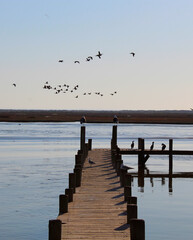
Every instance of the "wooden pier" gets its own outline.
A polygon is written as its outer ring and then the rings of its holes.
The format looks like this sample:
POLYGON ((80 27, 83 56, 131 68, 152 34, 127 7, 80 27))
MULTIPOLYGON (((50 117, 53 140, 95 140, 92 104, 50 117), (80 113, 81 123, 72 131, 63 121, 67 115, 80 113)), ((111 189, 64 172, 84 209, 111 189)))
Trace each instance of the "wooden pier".
POLYGON ((84 239, 88 240, 95 239, 112 239, 145 240, 145 223, 143 219, 138 219, 137 212, 137 198, 132 196, 131 175, 120 171, 120 169, 114 168, 112 161, 112 153, 111 149, 95 149, 91 150, 92 141, 90 140, 85 144, 85 128, 81 126, 81 132, 80 149, 75 158, 75 162, 74 173, 69 173, 69 188, 64 192, 66 193, 59 196, 59 214, 57 218, 49 221, 49 240, 84 239))
POLYGON ((102 149, 97 149, 90 151, 84 165, 82 173, 82 178, 81 187, 76 189, 74 196, 73 202, 68 205, 68 213, 61 215, 57 218, 66 224, 62 224, 62 239, 126 239, 130 239, 130 231, 128 223, 127 225, 126 206, 126 202, 124 202, 124 198, 123 189, 120 185, 119 177, 117 175, 111 164, 111 154, 110 150, 102 149), (88 157, 92 159, 96 163, 91 166, 88 162, 88 157))
POLYGON ((132 177, 138 177, 138 187, 144 187, 144 178, 148 176, 151 180, 155 177, 161 177, 164 183, 164 178, 168 176, 169 182, 169 192, 172 192, 172 177, 193 177, 193 173, 173 173, 173 155, 193 155, 193 151, 173 150, 173 139, 169 139, 169 150, 144 149, 145 140, 141 138, 138 139, 138 149, 122 149, 117 146, 117 126, 115 125, 112 132, 111 148, 107 149, 92 149, 92 140, 88 138, 88 143, 85 142, 86 137, 85 126, 81 126, 80 143, 80 149, 75 157, 75 164, 73 173, 69 173, 69 188, 65 189, 65 194, 59 195, 59 213, 57 219, 49 220, 49 240, 86 239, 86 240, 97 239, 112 239, 145 240, 145 223, 143 219, 138 219, 137 202, 137 197, 132 196, 132 177), (148 159, 149 155, 169 155, 169 172, 165 174, 156 173, 151 174, 145 164, 148 159), (138 171, 129 175, 123 165, 122 155, 136 155, 138 163, 138 171))

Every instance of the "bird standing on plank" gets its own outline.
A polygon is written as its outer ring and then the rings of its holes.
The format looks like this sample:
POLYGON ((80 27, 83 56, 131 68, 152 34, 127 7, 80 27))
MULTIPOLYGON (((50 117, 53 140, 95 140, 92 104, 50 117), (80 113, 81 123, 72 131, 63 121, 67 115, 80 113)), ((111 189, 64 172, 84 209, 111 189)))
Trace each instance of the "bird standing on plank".
POLYGON ((131 145, 131 149, 135 148, 134 147, 134 141, 132 141, 131 145))
POLYGON ((164 151, 166 147, 167 146, 163 143, 161 144, 162 146, 162 151, 164 151))
POLYGON ((96 163, 89 158, 88 161, 91 167, 94 163, 95 164, 96 163))
POLYGON ((150 151, 152 151, 154 147, 154 142, 152 142, 152 145, 150 147, 150 151))

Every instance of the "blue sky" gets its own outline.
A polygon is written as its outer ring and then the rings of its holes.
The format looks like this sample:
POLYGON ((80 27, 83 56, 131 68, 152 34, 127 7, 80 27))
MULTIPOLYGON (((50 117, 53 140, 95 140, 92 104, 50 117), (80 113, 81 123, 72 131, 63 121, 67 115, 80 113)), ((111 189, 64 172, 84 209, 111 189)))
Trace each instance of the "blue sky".
POLYGON ((157 110, 168 109, 176 110, 183 109, 190 109, 193 105, 192 91, 193 87, 193 70, 192 66, 193 56, 193 1, 165 0, 118 0, 69 0, 16 0, 0 0, 0 80, 1 84, 0 93, 0 109, 90 109, 119 110, 143 110, 153 109, 157 110), (55 94, 55 90, 42 89, 47 81, 53 88, 66 83, 70 89, 79 84, 78 89, 74 91, 55 94), (100 60, 95 56, 99 50, 103 54, 100 60), (86 58, 91 54, 93 61, 86 62, 86 58), (79 60, 81 64, 74 64, 74 60, 79 60), (136 53, 134 58, 130 53, 132 51, 136 53), (63 59, 63 63, 59 63, 58 59, 63 59), (103 96, 94 93, 99 91, 103 96), (16 88, 11 84, 16 83, 16 88), (112 96, 115 91, 118 92, 112 96))

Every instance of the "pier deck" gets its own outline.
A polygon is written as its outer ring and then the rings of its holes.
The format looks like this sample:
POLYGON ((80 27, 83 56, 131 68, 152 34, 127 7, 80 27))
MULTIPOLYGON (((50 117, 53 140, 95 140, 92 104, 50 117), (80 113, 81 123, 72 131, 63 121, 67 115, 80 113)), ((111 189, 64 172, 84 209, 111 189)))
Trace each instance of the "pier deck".
POLYGON ((68 203, 68 213, 57 216, 62 222, 62 240, 67 239, 112 239, 130 239, 130 231, 129 224, 127 224, 127 205, 124 201, 123 189, 120 185, 120 180, 112 166, 110 149, 94 149, 90 151, 83 167, 81 187, 76 188, 76 192, 73 197, 73 202, 68 203), (91 166, 88 162, 88 158, 89 158, 96 163, 91 166))

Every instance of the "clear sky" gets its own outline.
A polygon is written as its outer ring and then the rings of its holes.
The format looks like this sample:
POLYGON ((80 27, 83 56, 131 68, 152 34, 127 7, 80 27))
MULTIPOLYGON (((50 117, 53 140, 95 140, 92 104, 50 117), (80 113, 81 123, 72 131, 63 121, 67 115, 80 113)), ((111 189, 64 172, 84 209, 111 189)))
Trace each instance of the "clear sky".
POLYGON ((0 109, 68 109, 141 110, 190 109, 193 105, 193 0, 187 0, 0 0, 0 109), (53 89, 43 89, 46 82, 50 85, 53 89), (69 85, 68 91, 58 85, 69 85), (101 58, 96 57, 98 50, 103 54, 101 58), (87 56, 92 56, 94 60, 86 61, 87 56), (64 89, 59 94, 54 93, 60 88, 64 89), (78 84, 77 90, 71 91, 78 84), (129 53, 136 52, 134 57, 129 53), (80 64, 73 62, 79 60, 80 64), (60 64, 58 60, 64 60, 60 64), (100 91, 100 95, 95 93, 100 91))

